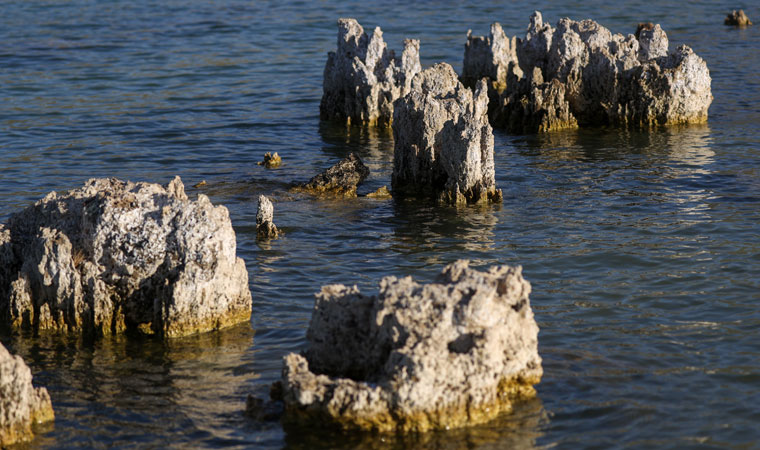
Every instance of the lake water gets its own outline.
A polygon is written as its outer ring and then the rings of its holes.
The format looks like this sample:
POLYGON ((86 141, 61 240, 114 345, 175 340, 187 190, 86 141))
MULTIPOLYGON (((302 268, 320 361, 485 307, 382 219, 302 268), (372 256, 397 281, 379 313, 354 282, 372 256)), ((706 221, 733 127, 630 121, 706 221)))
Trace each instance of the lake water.
POLYGON ((75 338, 4 335, 1 341, 26 359, 37 382, 49 389, 57 417, 32 446, 309 448, 706 447, 760 447, 760 25, 740 30, 722 25, 731 8, 744 7, 751 19, 760 20, 760 9, 732 2, 557 1, 461 6, 454 2, 366 4, 355 2, 152 0, 113 1, 3 1, 0 30, 0 221, 49 192, 79 187, 91 176, 165 183, 180 174, 191 197, 202 192, 229 208, 241 257, 247 262, 254 301, 252 323, 215 333, 165 342, 127 336, 90 342, 75 338), (487 34, 491 22, 500 21, 508 35, 522 35, 536 7, 553 26, 562 17, 593 18, 614 32, 632 33, 640 21, 660 22, 674 46, 686 43, 708 62, 714 98, 708 125, 650 131, 590 130, 521 137, 495 131, 496 179, 506 198, 500 206, 458 208, 363 198, 331 201, 287 193, 288 182, 306 180, 354 150, 373 171, 360 194, 391 183, 393 143, 389 133, 319 123, 318 108, 326 53, 335 48, 337 17, 356 17, 369 32, 379 24, 390 47, 400 51, 404 37, 420 38, 423 67, 444 60, 460 70, 466 33, 487 34), (530 283, 545 374, 536 400, 520 405, 514 415, 471 429, 388 440, 256 422, 242 416, 246 394, 265 395, 268 384, 279 378, 282 355, 303 348, 315 292, 326 283, 356 284, 371 293, 382 276, 410 274, 427 282, 448 262, 465 257, 481 268, 494 264, 522 265, 530 283), (263 245, 254 239, 257 195, 268 194, 275 204, 275 221, 286 235, 263 245), (285 163, 277 170, 256 166, 265 152, 279 152, 285 163))

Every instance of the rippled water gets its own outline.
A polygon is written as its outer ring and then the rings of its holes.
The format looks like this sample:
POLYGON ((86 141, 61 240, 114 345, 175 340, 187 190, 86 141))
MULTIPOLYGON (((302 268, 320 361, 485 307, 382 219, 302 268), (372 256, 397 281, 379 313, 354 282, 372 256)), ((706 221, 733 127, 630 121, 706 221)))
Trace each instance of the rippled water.
POLYGON ((3 2, 0 31, 0 220, 52 190, 74 189, 93 176, 108 176, 165 183, 178 173, 192 196, 201 191, 229 209, 237 234, 239 255, 246 259, 254 301, 252 322, 226 331, 166 342, 132 336, 91 342, 57 337, 2 336, 3 343, 23 356, 52 397, 57 419, 32 445, 46 447, 74 446, 335 448, 414 447, 623 447, 760 446, 760 311, 760 50, 760 26, 739 30, 723 26, 723 15, 740 6, 760 21, 760 9, 724 2, 525 2, 467 7, 445 2, 363 5, 357 2, 129 1, 69 1, 3 2), (360 194, 390 183, 393 142, 387 133, 320 124, 318 110, 325 53, 335 47, 336 18, 353 15, 368 29, 381 25, 390 48, 400 49, 403 37, 420 38, 423 67, 444 60, 460 69, 467 28, 484 35, 492 21, 500 21, 508 34, 522 34, 535 7, 553 24, 561 17, 594 18, 614 32, 630 33, 641 20, 661 23, 673 46, 686 43, 709 63, 714 97, 708 125, 643 132, 602 129, 517 137, 496 131, 496 181, 505 193, 504 203, 493 207, 448 208, 422 203, 366 199, 328 201, 287 193, 288 182, 306 179, 355 150, 373 170, 360 194), (479 266, 520 263, 533 286, 531 301, 541 329, 539 338, 545 373, 536 400, 521 405, 514 415, 471 429, 381 441, 370 435, 334 435, 322 430, 285 429, 278 423, 257 423, 241 415, 247 393, 262 395, 279 374, 282 355, 302 348, 315 292, 326 282, 354 283, 371 292, 381 276, 410 274, 428 281, 445 263, 468 257, 479 266), (264 245, 255 243, 255 200, 261 192, 272 196, 283 238, 264 245), (266 151, 280 152, 285 164, 270 171, 256 165, 266 151), (189 187, 203 179, 209 184, 199 190, 189 187))

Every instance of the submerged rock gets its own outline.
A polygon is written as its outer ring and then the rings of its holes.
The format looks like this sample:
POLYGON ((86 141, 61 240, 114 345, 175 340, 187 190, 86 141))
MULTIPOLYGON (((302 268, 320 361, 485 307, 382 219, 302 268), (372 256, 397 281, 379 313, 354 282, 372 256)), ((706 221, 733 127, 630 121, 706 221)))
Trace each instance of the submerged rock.
POLYGON ((214 207, 203 193, 194 201, 188 200, 181 180, 177 177, 165 187, 156 184, 126 182, 115 179, 91 179, 81 188, 61 194, 52 192, 32 206, 11 216, 5 226, 0 225, 0 321, 13 327, 105 334, 120 332, 128 328, 148 330, 169 337, 179 336, 216 329, 251 319, 251 296, 248 285, 248 274, 242 259, 236 257, 236 240, 227 209, 222 206, 214 207))
MULTIPOLYGON (((640 24, 635 35, 614 34, 592 20, 575 21, 565 18, 560 20, 555 28, 543 23, 541 13, 534 12, 525 38, 516 42, 517 65, 512 60, 502 64, 506 77, 505 87, 491 115, 493 124, 517 133, 546 131, 583 126, 618 125, 648 126, 705 122, 712 99, 710 75, 705 62, 684 45, 670 53, 667 35, 657 24, 640 24)), ((492 74, 484 71, 482 75, 495 82, 492 74)))
POLYGON ((412 78, 422 69, 419 60, 419 40, 404 40, 404 48, 401 58, 397 58, 392 50, 388 50, 383 38, 381 29, 377 26, 370 38, 356 20, 351 18, 340 18, 338 24, 337 52, 328 52, 328 58, 324 71, 323 94, 320 106, 320 115, 323 120, 335 120, 349 124, 390 126, 393 116, 393 102, 408 92, 412 78))
POLYGON ((392 178, 392 188, 395 193, 430 196, 448 204, 469 203, 491 200, 501 201, 501 191, 496 189, 493 152, 494 139, 487 115, 488 99, 486 83, 481 79, 474 92, 460 84, 452 67, 444 62, 418 74, 413 80, 411 92, 396 102, 393 131, 394 139, 394 162, 392 178))
POLYGON ((724 25, 729 25, 742 27, 752 25, 752 23, 748 17, 743 10, 734 10, 729 14, 728 14, 724 21, 724 25))
POLYGON ((273 222, 273 206, 270 200, 265 195, 260 195, 258 199, 258 203, 256 221, 257 238, 261 240, 274 239, 278 237, 279 233, 277 228, 273 222))
POLYGON ((349 197, 355 197, 357 186, 363 182, 369 175, 369 169, 355 153, 351 153, 345 158, 323 172, 313 177, 309 182, 300 185, 295 189, 317 194, 325 194, 349 197))
POLYGON ((265 166, 267 168, 275 168, 280 166, 281 162, 281 158, 276 151, 274 154, 269 152, 265 153, 263 161, 258 162, 257 164, 265 166))
POLYGON ((4 448, 15 443, 31 440, 33 436, 32 424, 46 422, 54 419, 54 415, 49 394, 44 387, 35 388, 32 383, 32 376, 31 371, 20 356, 11 355, 0 342, 0 447, 4 448))
POLYGON ((466 426, 485 422, 504 412, 511 411, 513 401, 535 396, 533 385, 539 382, 542 375, 541 359, 538 354, 538 330, 529 302, 530 284, 522 278, 520 267, 492 267, 486 272, 469 269, 467 261, 459 261, 445 267, 434 284, 420 285, 411 278, 384 277, 377 296, 364 296, 358 288, 339 285, 324 286, 317 296, 307 336, 309 346, 303 355, 292 353, 285 357, 282 379, 282 394, 288 419, 331 423, 346 428, 385 431, 422 431, 466 426))

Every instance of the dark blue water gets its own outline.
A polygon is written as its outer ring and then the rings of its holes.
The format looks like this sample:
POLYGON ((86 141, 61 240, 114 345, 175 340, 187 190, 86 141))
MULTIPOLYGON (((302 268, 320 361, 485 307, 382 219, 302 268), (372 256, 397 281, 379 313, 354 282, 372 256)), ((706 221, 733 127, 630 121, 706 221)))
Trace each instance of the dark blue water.
POLYGON ((49 387, 57 417, 33 446, 376 448, 637 447, 759 447, 760 441, 760 130, 760 26, 739 30, 721 24, 728 10, 742 6, 752 19, 760 20, 758 5, 723 2, 518 2, 464 6, 447 2, 364 4, 357 2, 260 2, 192 0, 69 1, 2 2, 0 33, 0 221, 50 191, 76 188, 95 175, 165 183, 180 174, 191 197, 201 191, 228 208, 237 233, 239 255, 246 260, 254 299, 252 322, 229 330, 169 342, 123 337, 92 342, 57 337, 3 336, 2 341, 29 362, 37 382, 49 387), (420 38, 423 67, 443 60, 460 69, 467 28, 484 35, 492 21, 500 21, 509 35, 522 34, 535 7, 553 24, 561 17, 594 18, 614 32, 632 33, 639 21, 660 22, 674 46, 686 43, 706 60, 711 71, 714 100, 708 125, 650 131, 593 130, 517 137, 496 131, 496 175, 505 197, 502 205, 454 209, 421 203, 361 198, 330 202, 287 192, 288 182, 306 179, 355 150, 373 171, 360 194, 390 183, 393 143, 389 133, 319 123, 318 108, 326 52, 334 49, 337 17, 353 16, 369 30, 380 24, 390 48, 400 49, 403 37, 420 38), (338 281, 372 291, 381 276, 409 274, 429 280, 444 264, 462 257, 478 265, 521 264, 530 283, 545 373, 536 400, 519 406, 515 414, 473 429, 381 441, 370 435, 335 435, 322 430, 285 429, 278 423, 258 423, 242 416, 247 393, 262 395, 279 374, 283 354, 302 348, 315 292, 324 284, 338 281), (276 224, 286 233, 279 241, 255 243, 256 197, 263 193, 274 199, 276 224), (279 152, 285 163, 277 170, 256 166, 265 152, 279 152))

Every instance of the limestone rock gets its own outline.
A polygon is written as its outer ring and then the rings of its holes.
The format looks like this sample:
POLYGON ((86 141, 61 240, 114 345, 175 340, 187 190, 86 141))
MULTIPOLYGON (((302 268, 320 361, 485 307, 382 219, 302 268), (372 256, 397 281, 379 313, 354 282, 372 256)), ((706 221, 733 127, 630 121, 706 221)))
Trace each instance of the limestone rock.
POLYGON ((388 191, 387 186, 382 186, 375 191, 367 194, 366 196, 370 198, 381 199, 387 199, 391 198, 391 194, 389 190, 388 191))
POLYGON ((560 20, 555 28, 543 23, 541 13, 534 12, 525 39, 518 39, 515 47, 519 65, 508 64, 505 88, 490 116, 495 126, 504 127, 513 132, 537 132, 582 126, 627 125, 644 126, 705 122, 712 99, 710 75, 705 62, 685 46, 670 53, 667 35, 658 24, 640 24, 635 35, 615 34, 592 20, 575 21, 565 18, 560 20))
POLYGON ((277 228, 273 222, 273 206, 270 200, 265 195, 260 195, 258 199, 258 204, 256 222, 257 238, 261 240, 274 239, 278 237, 279 233, 277 228))
POLYGON ((308 182, 300 185, 296 189, 316 194, 325 194, 349 197, 356 197, 356 187, 363 182, 369 175, 369 169, 354 152, 345 158, 323 172, 315 176, 308 182))
POLYGON ((4 448, 9 445, 19 442, 31 440, 33 436, 32 424, 46 422, 54 419, 54 415, 49 394, 44 387, 35 388, 32 384, 32 376, 31 371, 20 356, 12 356, 0 342, 0 447, 4 448))
POLYGON ((340 285, 324 286, 317 296, 307 336, 309 346, 303 355, 291 353, 284 358, 282 385, 287 418, 331 423, 347 429, 353 428, 382 431, 423 431, 483 423, 512 408, 513 400, 535 396, 533 385, 539 382, 542 375, 541 359, 538 354, 537 327, 529 302, 530 284, 522 278, 521 268, 493 267, 486 272, 469 269, 467 261, 459 261, 445 267, 435 283, 420 285, 411 278, 384 277, 377 296, 365 296, 357 288, 340 285))
POLYGON ((52 192, 30 207, 11 216, 6 226, 0 229, 0 321, 10 326, 101 334, 120 332, 127 328, 144 329, 169 337, 179 336, 216 329, 250 319, 251 299, 246 268, 242 259, 236 257, 236 240, 227 209, 222 206, 214 207, 205 195, 199 193, 197 201, 187 199, 182 182, 177 177, 165 187, 156 184, 124 182, 116 179, 91 179, 81 188, 61 194, 52 192))
POLYGON ((752 23, 746 15, 743 10, 734 10, 729 14, 728 14, 724 21, 724 25, 729 25, 741 27, 752 25, 752 23))
POLYGON ((370 37, 354 18, 340 18, 338 24, 337 52, 329 52, 324 72, 323 95, 320 105, 320 115, 323 120, 335 120, 349 124, 390 126, 393 116, 393 102, 409 91, 412 78, 422 69, 419 60, 419 40, 404 40, 404 48, 401 58, 397 58, 392 50, 388 50, 378 26, 370 37))
POLYGON ((501 199, 501 191, 496 189, 494 168, 493 149, 494 139, 487 115, 488 101, 486 82, 481 79, 474 92, 460 84, 452 67, 444 62, 417 74, 413 80, 411 92, 397 101, 394 113, 394 164, 392 178, 392 188, 395 193, 429 196, 449 204, 468 203, 501 199))
POLYGON ((281 162, 281 158, 276 151, 274 154, 270 152, 265 153, 263 161, 258 162, 257 164, 265 166, 267 168, 275 168, 280 166, 281 162))

